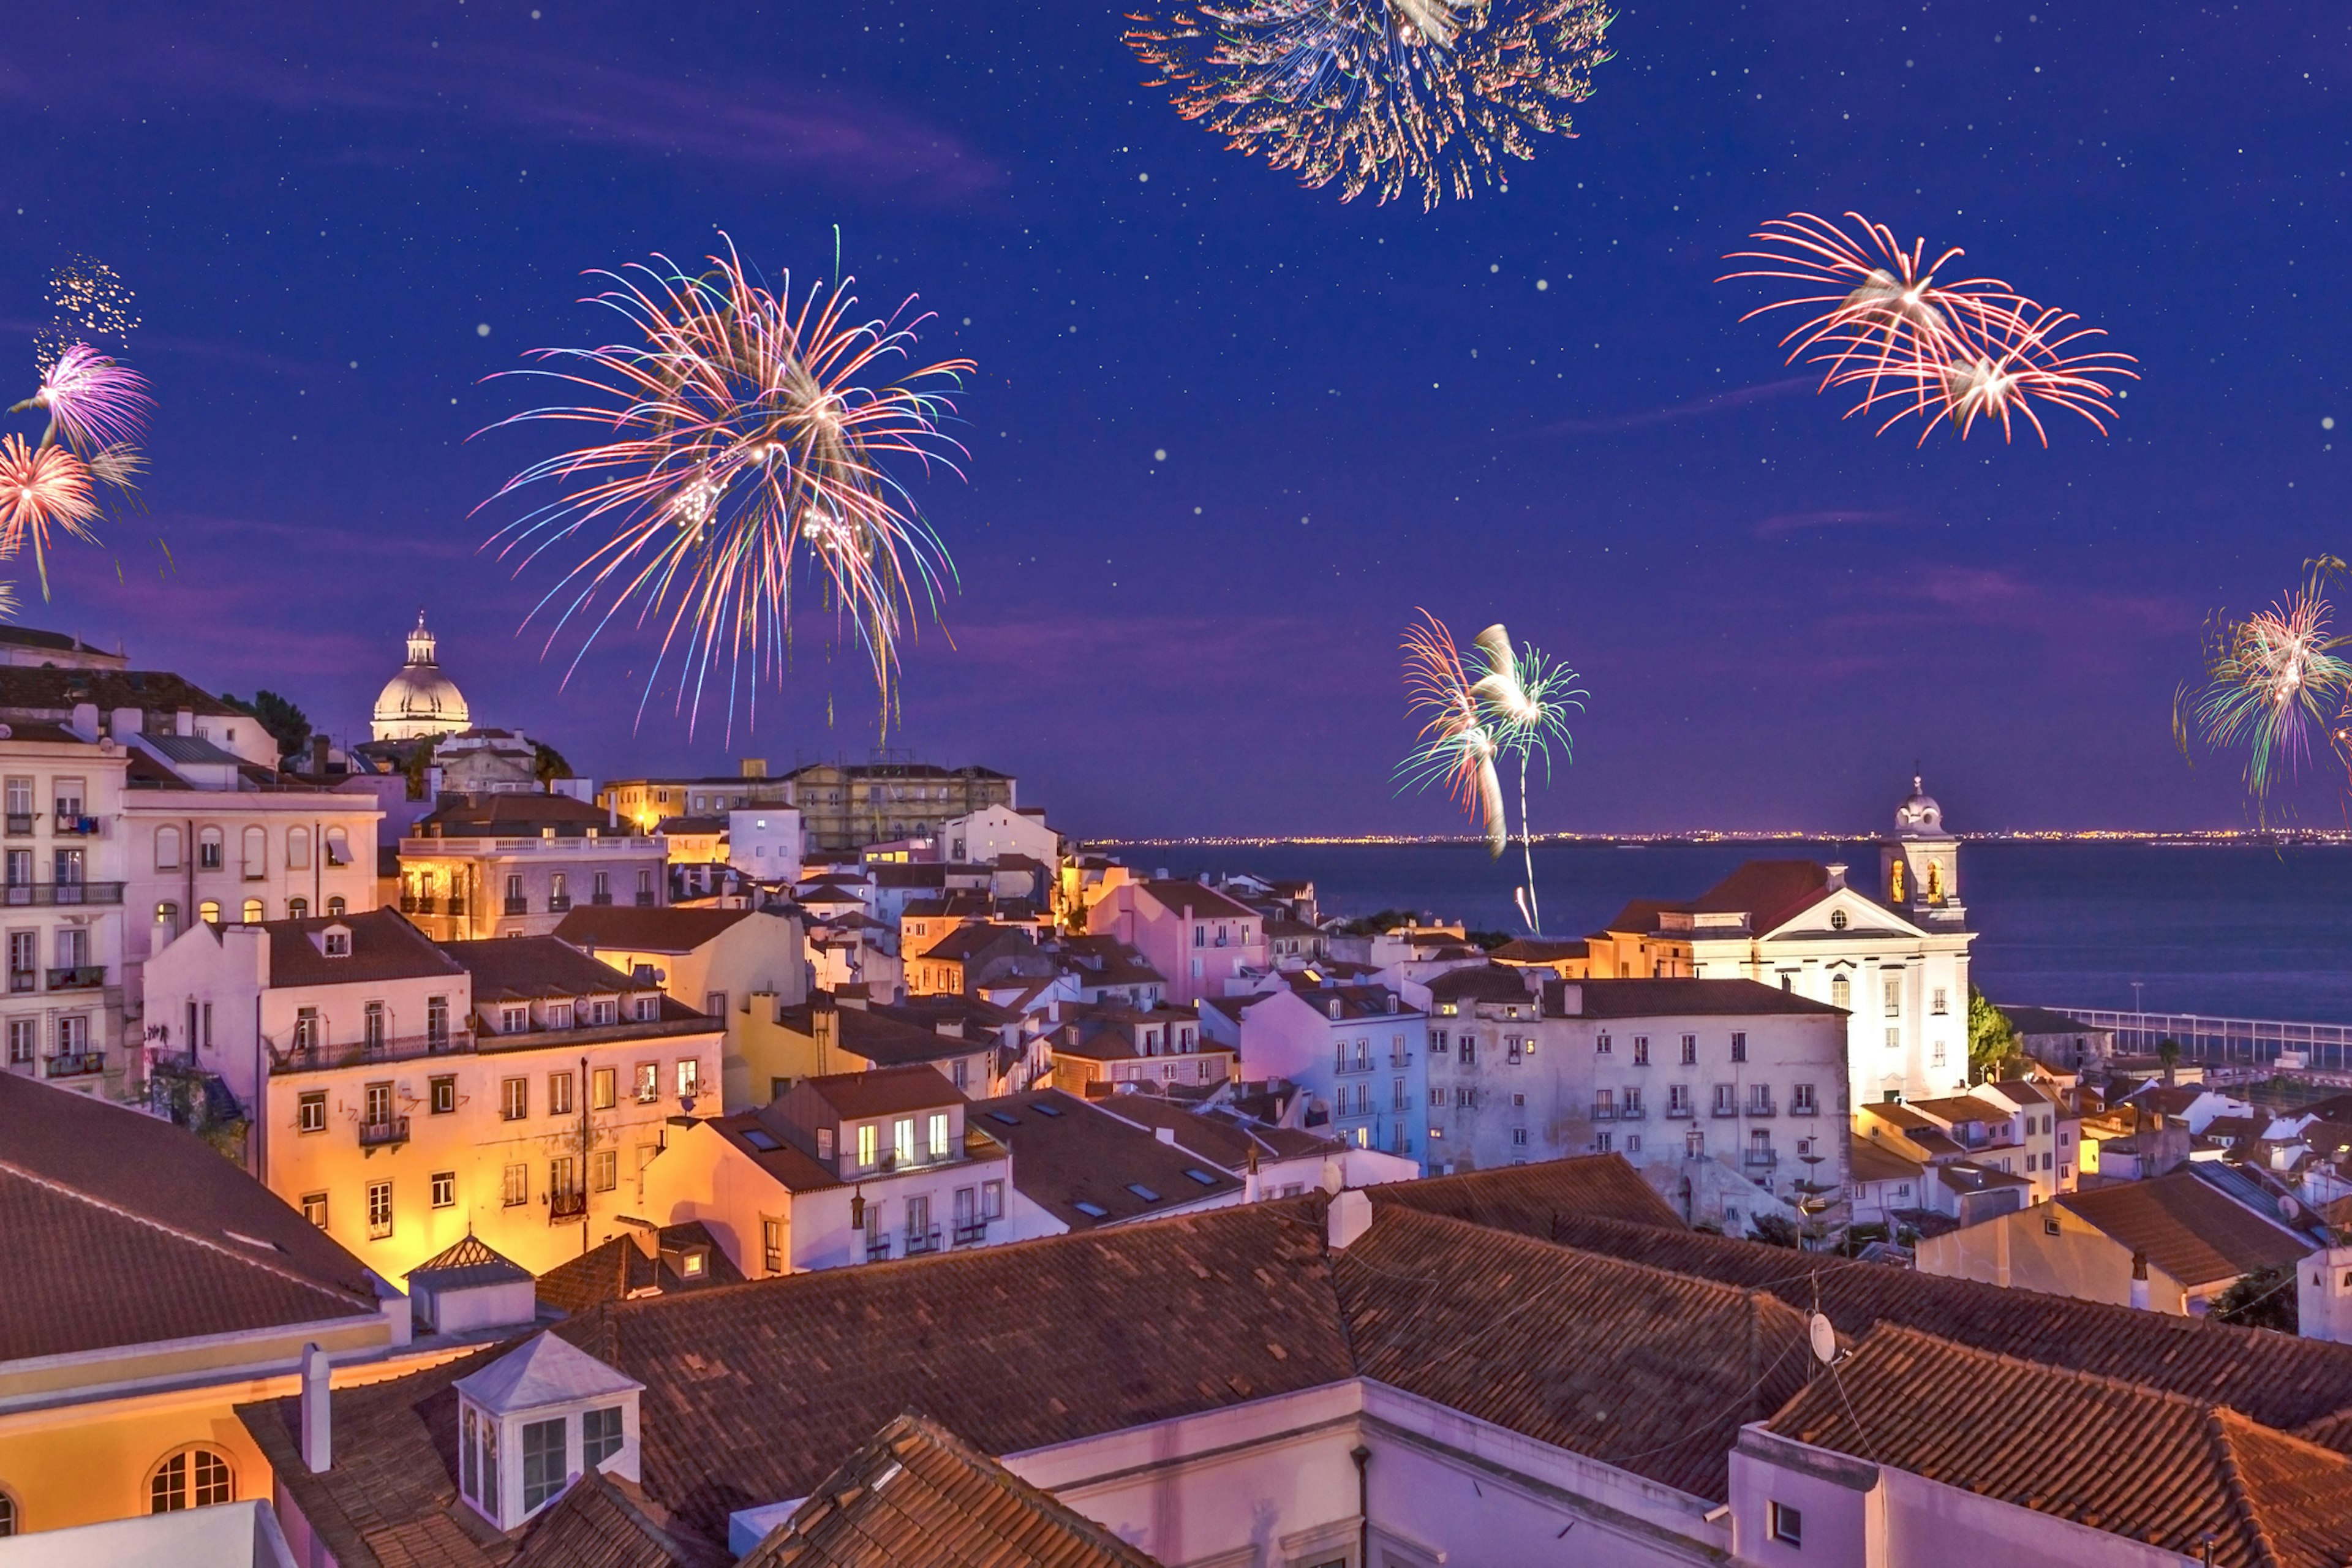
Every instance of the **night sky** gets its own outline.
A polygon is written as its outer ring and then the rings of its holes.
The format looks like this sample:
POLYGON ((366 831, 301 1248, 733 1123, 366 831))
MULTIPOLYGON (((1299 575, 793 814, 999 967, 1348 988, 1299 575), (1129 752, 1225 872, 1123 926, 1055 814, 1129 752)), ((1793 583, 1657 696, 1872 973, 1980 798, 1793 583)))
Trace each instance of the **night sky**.
MULTIPOLYGON (((137 291, 144 322, 129 349, 159 396, 147 511, 76 552, 22 618, 107 642, 219 689, 277 689, 340 738, 358 734, 421 606, 479 721, 526 728, 597 777, 866 754, 876 739, 871 684, 806 623, 790 683, 763 696, 755 731, 707 709, 692 732, 665 689, 639 712, 651 642, 618 628, 565 680, 576 643, 518 629, 552 574, 513 574, 479 547, 498 513, 473 511, 512 469, 555 448, 545 430, 472 433, 537 399, 505 371, 529 348, 608 339, 581 273, 662 252, 694 260, 725 230, 771 276, 830 277, 835 244, 870 306, 920 293, 929 345, 980 362, 961 401, 967 477, 910 481, 961 570, 961 588, 908 655, 898 747, 1013 772, 1063 828, 1087 833, 1456 831, 1442 796, 1397 796, 1390 771, 1410 740, 1393 649, 1418 605, 1469 634, 1495 617, 1581 670, 1593 695, 1569 767, 1535 803, 1538 829, 1880 828, 1919 761, 1957 828, 2233 826, 2252 816, 2229 759, 2182 763, 2168 719, 2207 609, 2273 596, 2314 553, 2352 548, 2346 464, 2344 261, 2352 17, 2342 5, 1625 4, 1573 139, 1548 138, 1508 188, 1431 212, 1306 190, 1178 120, 1122 45, 1116 5, 647 6, 436 0, 399 6, 23 7, 0 56, 10 198, 0 204, 0 321, 26 384, 49 272, 77 251, 109 261, 137 291), (2084 316, 2142 362, 2111 438, 2060 415, 2050 447, 1872 435, 1787 367, 1719 258, 1767 216, 1851 207, 2084 316)), ((2281 803, 2294 820, 2342 826, 2343 773, 2325 763, 2281 803)))

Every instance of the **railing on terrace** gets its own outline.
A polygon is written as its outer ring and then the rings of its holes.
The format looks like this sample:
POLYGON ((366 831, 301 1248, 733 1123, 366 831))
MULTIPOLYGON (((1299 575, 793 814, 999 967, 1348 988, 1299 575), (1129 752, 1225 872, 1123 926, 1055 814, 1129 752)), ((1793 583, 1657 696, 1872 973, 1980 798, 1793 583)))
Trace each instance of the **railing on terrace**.
POLYGON ((551 1195, 549 1205, 549 1220, 551 1225, 576 1222, 584 1217, 588 1211, 588 1198, 585 1191, 558 1191, 551 1195))
POLYGON ((11 884, 0 888, 0 902, 9 906, 116 905, 122 902, 124 885, 121 880, 11 884))
POLYGON ((53 1079, 100 1074, 104 1071, 105 1054, 101 1049, 54 1054, 48 1057, 48 1077, 53 1079))
POLYGON ((404 858, 431 858, 436 856, 541 854, 566 857, 594 855, 643 857, 663 853, 667 842, 661 835, 629 835, 617 830, 593 837, 568 836, 468 837, 456 834, 444 837, 406 837, 399 840, 399 854, 404 858))
POLYGON ((459 1030, 331 1044, 305 1044, 266 1041, 275 1072, 302 1072, 374 1063, 401 1061, 445 1055, 467 1054, 476 1048, 471 1031, 459 1030))
POLYGON ((357 1124, 359 1145, 364 1149, 405 1144, 410 1139, 411 1118, 405 1115, 399 1115, 378 1121, 362 1121, 357 1124))
POLYGON ((953 1230, 953 1245, 958 1247, 980 1245, 985 1243, 988 1221, 975 1219, 968 1222, 961 1222, 955 1225, 953 1230))
POLYGON ((105 970, 103 965, 78 965, 50 968, 47 972, 47 988, 53 991, 100 988, 105 984, 105 970))
POLYGON ((2154 1055, 2167 1037, 2180 1044, 2183 1060, 2209 1065, 2253 1067, 2275 1066, 2283 1052, 2301 1053, 2308 1068, 2330 1071, 2352 1071, 2352 1025, 2332 1024, 2152 1012, 2054 1007, 2047 1010, 2063 1014, 2092 1028, 2114 1033, 2116 1050, 2126 1055, 2154 1055))
POLYGON ((909 1258, 938 1252, 940 1248, 941 1227, 935 1223, 920 1229, 909 1226, 904 1235, 905 1255, 909 1258))

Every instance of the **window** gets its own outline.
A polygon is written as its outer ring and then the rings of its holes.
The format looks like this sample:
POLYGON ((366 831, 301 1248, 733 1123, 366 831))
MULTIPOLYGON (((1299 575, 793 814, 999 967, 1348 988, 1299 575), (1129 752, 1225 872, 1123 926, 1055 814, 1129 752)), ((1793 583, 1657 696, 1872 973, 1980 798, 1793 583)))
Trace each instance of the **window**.
POLYGON ((387 1081, 367 1083, 363 1089, 363 1121, 372 1126, 382 1126, 391 1121, 393 1106, 393 1084, 387 1081))
POLYGON ((1612 1134, 1604 1131, 1595 1134, 1594 1152, 1601 1153, 1612 1152, 1612 1134))
POLYGON ((573 1108, 573 1074, 568 1070, 551 1073, 549 1079, 549 1099, 548 1114, 554 1116, 569 1115, 573 1108))
POLYGON ((243 922, 248 924, 258 923, 264 920, 266 912, 263 901, 258 899, 247 899, 243 902, 241 918, 243 922))
POLYGON ((328 1194, 322 1192, 303 1194, 300 1200, 300 1208, 306 1221, 322 1230, 328 1228, 328 1194))
POLYGON ((545 1003, 543 1010, 545 1027, 551 1030, 572 1028, 574 1021, 574 1007, 571 1001, 545 1003))
POLYGON ((1899 978, 1888 978, 1884 982, 1883 992, 1885 1016, 1898 1017, 1901 1014, 1901 995, 1902 983, 1899 978))
POLYGON ((589 1410, 583 1413, 583 1470, 595 1468, 621 1450, 624 1441, 623 1407, 617 1405, 589 1410))
POLYGON ((1475 1109, 1475 1089, 1465 1086, 1457 1088, 1454 1092, 1454 1103, 1457 1108, 1467 1109, 1475 1109))
POLYGON ((1442 1088, 1432 1088, 1429 1091, 1429 1104, 1433 1107, 1444 1107, 1446 1103, 1446 1091, 1442 1088))
POLYGON ((448 1004, 446 995, 428 996, 426 1013, 426 1034, 428 1048, 439 1048, 446 1045, 448 1037, 448 1004))
POLYGON ((1745 1033, 1734 1031, 1731 1036, 1730 1046, 1730 1060, 1735 1063, 1744 1063, 1748 1060, 1747 1050, 1747 1038, 1745 1033))
POLYGON ((950 1117, 946 1112, 931 1112, 929 1118, 927 1132, 927 1153, 931 1159, 944 1159, 949 1155, 950 1117))
POLYGON ((609 1149, 593 1152, 589 1157, 591 1187, 596 1192, 612 1192, 617 1187, 617 1151, 609 1149))
POLYGON ((1714 1086, 1713 1113, 1717 1116, 1730 1116, 1736 1113, 1735 1086, 1728 1084, 1717 1084, 1714 1086))
POLYGON ((371 1239, 388 1238, 393 1233, 392 1184, 389 1180, 368 1184, 367 1191, 369 1235, 371 1239))
POLYGON ((911 1163, 915 1156, 915 1121, 911 1118, 896 1119, 893 1127, 893 1158, 900 1164, 911 1163))
POLYGON ((1791 1087, 1790 1110, 1792 1114, 1808 1115, 1819 1113, 1815 1097, 1815 1085, 1809 1083, 1799 1083, 1791 1087))
POLYGON ((502 1174, 502 1200, 505 1207, 520 1206, 528 1203, 528 1165, 524 1163, 504 1164, 502 1174))
POLYGON ((241 875, 247 880, 264 879, 267 875, 267 831, 258 826, 245 827, 241 835, 241 875))
POLYGON ((323 1132, 326 1123, 326 1095, 324 1091, 306 1091, 299 1095, 298 1102, 298 1131, 304 1133, 323 1132))
POLYGON ((163 1513, 234 1501, 234 1476, 227 1459, 215 1449, 201 1447, 184 1450, 164 1460, 152 1475, 150 1484, 150 1513, 163 1513))
POLYGON ((1946 1045, 1940 1038, 1931 1044, 1930 1065, 1939 1067, 1946 1066, 1946 1045))
POLYGON ((218 925, 221 919, 220 906, 216 900, 206 900, 200 903, 198 912, 201 923, 218 925))
POLYGON ((175 826, 166 826, 157 828, 154 840, 154 868, 161 870, 177 869, 181 867, 182 841, 180 829, 175 826))
POLYGON ((1693 1035, 1685 1035, 1681 1037, 1680 1049, 1680 1061, 1685 1066, 1696 1065, 1696 1037, 1693 1035))
POLYGON ((660 1075, 658 1062, 642 1062, 635 1065, 635 1094, 636 1101, 641 1104, 650 1104, 658 1101, 660 1075))
MULTIPOLYGON (((5 784, 5 813, 11 816, 28 817, 33 815, 34 781, 29 777, 9 777, 5 784)), ((28 825, 24 830, 31 831, 28 825)))
POLYGON ((1667 1114, 1671 1117, 1687 1117, 1691 1111, 1688 1085, 1670 1085, 1667 1114))
POLYGON ((499 1032, 503 1034, 517 1034, 529 1031, 529 1010, 527 1006, 501 1006, 499 1032))
POLYGON ((11 1064, 20 1065, 31 1063, 36 1058, 38 1034, 38 1019, 18 1018, 8 1021, 8 1059, 11 1064))
POLYGON ((1832 912, 1830 920, 1832 930, 1841 931, 1846 930, 1850 920, 1845 910, 1838 910, 1832 912))
POLYGON ((608 1110, 614 1108, 616 1101, 616 1069, 612 1068, 599 1068, 592 1070, 590 1108, 593 1110, 608 1110))
POLYGON ((310 862, 310 836, 308 827, 296 826, 289 830, 286 865, 289 870, 309 868, 310 862))
POLYGON ((326 913, 331 917, 341 918, 348 912, 347 900, 341 895, 330 897, 327 902, 326 913))
POLYGON ((765 1273, 772 1275, 784 1272, 783 1249, 784 1227, 781 1217, 762 1216, 761 1220, 761 1264, 765 1273))
POLYGON ((983 1220, 995 1220, 1003 1217, 1004 1211, 1004 1183, 1001 1180, 992 1180, 982 1184, 981 1216, 983 1220))
POLYGON ((430 1114, 438 1115, 453 1114, 457 1108, 457 1081, 455 1077, 444 1075, 432 1078, 428 1080, 428 1103, 430 1114))
POLYGON ((1769 1533, 1773 1541, 1791 1546, 1802 1546, 1802 1523, 1801 1510, 1777 1501, 1769 1503, 1769 1533))
POLYGON ((461 1471, 460 1485, 463 1495, 470 1500, 480 1501, 477 1414, 470 1405, 461 1405, 460 1445, 461 1471))
POLYGON ((1851 1010, 1851 983, 1849 977, 1842 973, 1833 975, 1831 982, 1831 1001, 1832 1005, 1843 1009, 1851 1010))
POLYGON ((1522 1147, 1526 1146, 1528 1142, 1528 1130, 1524 1128, 1514 1128, 1512 1131, 1512 1142, 1514 1146, 1522 1147))
POLYGON ((453 1207, 456 1203, 456 1173, 452 1172, 437 1172, 430 1176, 431 1206, 439 1209, 453 1207))
POLYGON ((562 1417, 524 1425, 522 1429, 523 1504, 526 1513, 537 1510, 562 1489, 566 1477, 567 1420, 562 1417))
POLYGON ((501 1079, 501 1118, 509 1121, 522 1120, 528 1116, 528 1079, 521 1077, 510 1077, 501 1079))
POLYGON ((83 780, 76 778, 59 778, 55 781, 54 796, 57 816, 60 827, 77 822, 84 814, 85 785, 83 780))
POLYGON ((197 838, 197 868, 202 870, 219 870, 224 866, 224 838, 219 827, 208 826, 198 830, 197 838))
POLYGON ((688 1058, 679 1059, 676 1067, 677 1095, 682 1100, 694 1098, 699 1091, 698 1058, 688 1058))
POLYGON ((659 1013, 659 998, 652 995, 635 997, 633 1005, 635 1021, 648 1022, 656 1020, 659 1013))
POLYGON ((1465 1031, 1460 1037, 1458 1043, 1458 1060, 1462 1066, 1475 1066, 1476 1051, 1475 1036, 1465 1031))
POLYGON ((1635 1066, 1647 1066, 1649 1062, 1649 1041, 1646 1036, 1635 1036, 1633 1042, 1633 1062, 1635 1066))
POLYGON ((1885 1032, 1885 1044, 1887 1049, 1899 1049, 1901 1046, 1901 1033, 1899 1027, 1887 1027, 1885 1032))
POLYGON ((1936 987, 1931 990, 1931 1014, 1935 1016, 1948 1016, 1947 990, 1941 987, 1936 987))
POLYGON ((868 1123, 857 1126, 856 1132, 857 1163, 862 1167, 872 1166, 878 1163, 878 1124, 868 1123))

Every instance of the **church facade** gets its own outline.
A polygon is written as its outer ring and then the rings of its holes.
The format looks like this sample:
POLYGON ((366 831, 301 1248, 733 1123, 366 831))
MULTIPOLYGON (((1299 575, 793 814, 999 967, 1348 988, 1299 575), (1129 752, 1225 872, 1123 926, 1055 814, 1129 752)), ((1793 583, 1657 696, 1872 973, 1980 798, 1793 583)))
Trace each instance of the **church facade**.
POLYGON ((1881 840, 1875 886, 1855 886, 1848 866, 1792 859, 1750 861, 1697 899, 1678 903, 1635 900, 1588 943, 1591 975, 1748 978, 1846 1010, 1849 1102, 1926 1099, 1964 1091, 1968 1076, 1969 949, 1973 938, 1960 894, 1959 841, 1943 826, 1940 807, 1915 777, 1913 792, 1896 810, 1895 830, 1881 840))

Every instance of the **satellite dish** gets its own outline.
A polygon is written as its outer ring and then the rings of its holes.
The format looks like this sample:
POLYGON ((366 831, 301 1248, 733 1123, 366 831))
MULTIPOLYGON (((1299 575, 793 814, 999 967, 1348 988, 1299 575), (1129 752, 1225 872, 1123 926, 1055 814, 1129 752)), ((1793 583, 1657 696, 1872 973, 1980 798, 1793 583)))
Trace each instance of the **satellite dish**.
POLYGON ((1833 1361, 1837 1350, 1835 1331, 1830 1320, 1822 1313, 1817 1311, 1811 1314, 1808 1322, 1808 1335, 1811 1351, 1817 1360, 1826 1365, 1833 1361))
POLYGON ((2300 1215, 2301 1206, 2295 1198, 2290 1195, 2283 1195, 2278 1201, 2278 1207, 2283 1217, 2290 1221, 2295 1220, 2300 1215))

